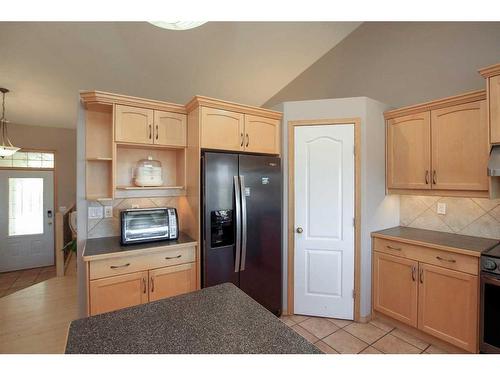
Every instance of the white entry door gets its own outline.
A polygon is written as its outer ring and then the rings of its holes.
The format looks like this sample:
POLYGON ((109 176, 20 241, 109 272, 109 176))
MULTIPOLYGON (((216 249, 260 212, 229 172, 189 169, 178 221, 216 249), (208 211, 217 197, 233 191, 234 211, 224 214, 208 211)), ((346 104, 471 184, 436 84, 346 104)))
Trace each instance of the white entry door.
POLYGON ((54 265, 54 228, 53 221, 54 216, 53 197, 53 171, 30 171, 0 170, 0 272, 54 265))
POLYGON ((300 126, 295 127, 295 168, 294 172, 295 194, 294 313, 299 314, 347 319, 353 319, 354 309, 354 231, 355 177, 354 146, 354 124, 340 125, 300 126))

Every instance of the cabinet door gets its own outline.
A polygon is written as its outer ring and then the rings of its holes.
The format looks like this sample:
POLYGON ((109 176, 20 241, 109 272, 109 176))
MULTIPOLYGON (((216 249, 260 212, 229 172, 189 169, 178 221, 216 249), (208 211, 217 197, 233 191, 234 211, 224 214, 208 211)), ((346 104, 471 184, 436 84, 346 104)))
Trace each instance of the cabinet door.
POLYGON ((486 101, 480 101, 464 104, 431 111, 432 165, 432 175, 433 189, 461 190, 488 190, 487 166, 489 154, 488 127, 486 119, 486 101))
POLYGON ((491 143, 500 143, 500 75, 498 76, 490 77, 488 80, 488 95, 489 107, 490 127, 490 131, 491 143))
POLYGON ((477 344, 478 306, 478 280, 477 276, 420 263, 419 282, 419 297, 418 328, 445 341, 469 351, 475 352, 477 344))
POLYGON ((280 150, 280 120, 271 119, 252 115, 245 115, 245 142, 244 147, 247 152, 274 154, 279 154, 280 150))
POLYGON ((201 147, 207 149, 216 149, 234 151, 243 151, 244 125, 244 115, 239 113, 205 107, 201 108, 201 147))
POLYGON ((373 252, 373 299, 374 309, 386 315, 412 326, 417 327, 417 292, 418 288, 417 277, 417 273, 418 263, 409 259, 373 252))
POLYGON ((99 314, 136 305, 148 302, 148 276, 147 271, 116 276, 90 281, 90 311, 91 315, 99 314))
POLYGON ((179 146, 186 147, 186 123, 187 119, 186 115, 182 114, 160 111, 154 111, 154 144, 172 146, 179 146))
POLYGON ((430 142, 430 112, 424 112, 418 114, 405 116, 388 120, 387 125, 387 188, 412 189, 431 189, 430 178, 431 163, 430 142))
POLYGON ((153 144, 153 110, 135 107, 116 105, 115 114, 115 140, 118 142, 123 142, 149 144, 153 144))
POLYGON ((150 289, 149 296, 149 300, 153 301, 173 296, 190 292, 196 290, 196 271, 195 262, 181 265, 166 267, 149 271, 149 283, 150 289))

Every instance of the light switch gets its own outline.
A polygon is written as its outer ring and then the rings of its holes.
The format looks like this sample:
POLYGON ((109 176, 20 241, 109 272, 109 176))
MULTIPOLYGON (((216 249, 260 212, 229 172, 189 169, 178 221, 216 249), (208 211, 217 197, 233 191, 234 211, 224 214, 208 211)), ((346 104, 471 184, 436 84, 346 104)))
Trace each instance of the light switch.
POLYGON ((446 203, 438 202, 437 205, 437 213, 443 215, 447 214, 446 213, 446 203))
POLYGON ((98 219, 103 218, 103 207, 101 206, 98 206, 94 207, 88 207, 88 218, 91 219, 98 219))
POLYGON ((111 206, 104 206, 104 216, 105 218, 109 218, 113 217, 113 207, 111 206))

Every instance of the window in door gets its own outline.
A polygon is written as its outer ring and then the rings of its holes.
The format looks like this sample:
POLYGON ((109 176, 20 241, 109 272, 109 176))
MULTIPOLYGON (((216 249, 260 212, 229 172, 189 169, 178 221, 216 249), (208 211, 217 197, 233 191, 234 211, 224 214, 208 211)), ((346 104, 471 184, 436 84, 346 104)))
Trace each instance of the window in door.
POLYGON ((41 234, 44 232, 43 224, 43 178, 9 178, 9 218, 8 222, 9 232, 9 236, 41 234))

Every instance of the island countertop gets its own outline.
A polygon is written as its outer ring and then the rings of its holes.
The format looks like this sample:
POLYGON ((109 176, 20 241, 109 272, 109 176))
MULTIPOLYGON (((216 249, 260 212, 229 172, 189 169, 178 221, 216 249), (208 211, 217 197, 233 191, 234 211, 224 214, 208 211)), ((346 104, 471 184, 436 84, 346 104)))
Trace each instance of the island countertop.
POLYGON ((71 354, 88 353, 124 353, 139 354, 154 353, 177 354, 227 354, 232 353, 239 354, 246 353, 279 354, 283 353, 298 354, 317 354, 321 351, 295 332, 233 284, 227 283, 194 292, 141 305, 73 321, 70 325, 65 353, 71 354))
POLYGON ((394 240, 411 244, 427 246, 447 251, 479 257, 482 252, 490 249, 498 244, 499 240, 450 233, 399 226, 371 233, 372 237, 394 240))
POLYGON ((122 256, 127 255, 138 254, 144 251, 159 250, 167 248, 172 249, 178 247, 193 246, 197 246, 197 242, 185 233, 180 232, 177 240, 170 240, 150 242, 136 244, 122 245, 119 236, 87 239, 82 259, 88 261, 122 256))

